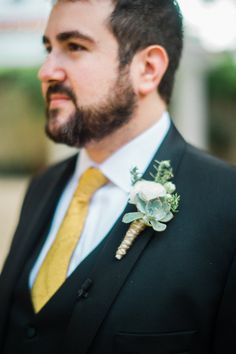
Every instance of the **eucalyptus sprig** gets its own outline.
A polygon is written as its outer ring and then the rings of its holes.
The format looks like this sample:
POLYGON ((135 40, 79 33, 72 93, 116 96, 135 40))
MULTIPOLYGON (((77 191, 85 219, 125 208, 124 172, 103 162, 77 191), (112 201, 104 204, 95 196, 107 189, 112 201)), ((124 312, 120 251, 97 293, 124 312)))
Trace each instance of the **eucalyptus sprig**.
POLYGON ((154 178, 154 182, 162 184, 164 184, 174 177, 172 168, 169 160, 165 160, 160 162, 156 160, 155 159, 155 163, 153 167, 155 169, 156 173, 156 175, 153 175, 151 172, 150 175, 154 178))
POLYGON ((139 173, 138 166, 137 168, 136 166, 132 168, 130 172, 131 176, 131 184, 134 185, 136 185, 134 184, 141 180, 141 174, 139 173))

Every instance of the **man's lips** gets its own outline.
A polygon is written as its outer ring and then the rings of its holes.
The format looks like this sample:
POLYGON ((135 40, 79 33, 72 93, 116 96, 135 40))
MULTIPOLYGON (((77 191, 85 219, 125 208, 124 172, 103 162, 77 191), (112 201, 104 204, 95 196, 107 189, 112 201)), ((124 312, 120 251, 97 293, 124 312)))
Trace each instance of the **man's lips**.
POLYGON ((71 100, 67 95, 59 94, 51 94, 49 100, 49 104, 50 108, 52 108, 56 106, 62 105, 71 100))

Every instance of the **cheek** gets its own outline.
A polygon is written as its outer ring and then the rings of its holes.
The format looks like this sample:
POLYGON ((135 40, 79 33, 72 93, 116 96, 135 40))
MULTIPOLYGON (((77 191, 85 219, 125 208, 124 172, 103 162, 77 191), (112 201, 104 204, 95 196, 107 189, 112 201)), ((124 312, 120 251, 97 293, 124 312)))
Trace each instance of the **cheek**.
POLYGON ((117 78, 116 70, 115 68, 105 64, 98 61, 92 63, 88 61, 85 63, 80 63, 80 68, 74 69, 70 76, 71 80, 70 79, 71 87, 76 95, 78 101, 84 104, 88 104, 92 102, 96 103, 108 95, 115 82, 117 78))

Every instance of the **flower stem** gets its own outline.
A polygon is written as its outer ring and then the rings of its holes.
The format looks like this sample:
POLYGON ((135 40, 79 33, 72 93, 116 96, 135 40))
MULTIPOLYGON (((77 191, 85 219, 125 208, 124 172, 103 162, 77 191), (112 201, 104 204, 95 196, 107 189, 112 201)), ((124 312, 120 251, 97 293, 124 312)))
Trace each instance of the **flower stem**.
POLYGON ((131 246, 134 241, 141 232, 145 229, 146 225, 142 220, 135 220, 137 221, 133 221, 125 235, 125 236, 122 242, 117 250, 116 255, 116 259, 121 260, 124 255, 126 255, 127 252, 131 246))

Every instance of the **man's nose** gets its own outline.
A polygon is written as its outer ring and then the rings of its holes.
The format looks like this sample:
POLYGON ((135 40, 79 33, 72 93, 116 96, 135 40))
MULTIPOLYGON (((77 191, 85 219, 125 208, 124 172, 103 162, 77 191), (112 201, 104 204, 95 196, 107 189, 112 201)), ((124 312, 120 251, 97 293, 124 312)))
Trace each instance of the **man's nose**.
POLYGON ((61 67, 53 57, 49 55, 42 66, 41 67, 38 73, 38 77, 41 82, 46 83, 55 81, 56 82, 61 82, 65 80, 66 76, 65 70, 61 67))

